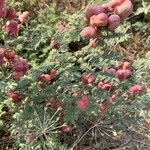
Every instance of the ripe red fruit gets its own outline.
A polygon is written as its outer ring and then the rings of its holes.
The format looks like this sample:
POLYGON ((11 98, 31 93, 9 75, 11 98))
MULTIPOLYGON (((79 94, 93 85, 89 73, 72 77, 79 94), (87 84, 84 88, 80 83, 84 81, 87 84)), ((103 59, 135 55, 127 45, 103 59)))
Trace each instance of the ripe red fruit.
POLYGON ((13 71, 16 72, 23 72, 24 74, 28 71, 29 67, 27 62, 25 60, 21 59, 14 59, 12 62, 11 66, 13 71))
POLYGON ((14 80, 19 80, 23 75, 24 77, 24 73, 22 71, 18 72, 14 72, 16 71, 12 72, 12 74, 11 75, 14 80))
POLYGON ((72 126, 68 125, 69 124, 64 124, 63 129, 62 127, 63 132, 67 133, 71 133, 73 129, 72 126))
POLYGON ((7 94, 8 97, 10 97, 12 102, 15 103, 19 102, 19 97, 17 93, 15 93, 17 92, 13 90, 9 90, 7 94))
POLYGON ((123 65, 123 69, 130 69, 131 66, 129 62, 124 62, 123 65))
POLYGON ((60 105, 60 102, 59 101, 55 99, 52 99, 48 101, 47 105, 53 108, 54 109, 58 109, 60 105))
POLYGON ((98 83, 98 88, 102 90, 110 91, 112 87, 113 86, 109 83, 101 82, 98 83))
POLYGON ((113 93, 110 98, 111 101, 114 102, 117 100, 117 96, 119 96, 115 93, 113 93))
POLYGON ((119 6, 115 8, 115 13, 120 16, 122 20, 123 20, 129 16, 129 15, 133 13, 133 5, 131 1, 129 0, 124 0, 124 2, 119 6))
POLYGON ((114 32, 116 28, 120 25, 120 17, 118 15, 114 14, 115 15, 110 15, 110 17, 108 19, 108 29, 113 32, 114 32))
POLYGON ((106 13, 106 11, 102 6, 98 6, 94 4, 89 4, 86 8, 85 17, 87 20, 88 22, 90 19, 90 17, 94 16, 92 15, 97 15, 101 13, 106 13))
POLYGON ((34 133, 27 133, 29 134, 25 134, 24 139, 26 142, 28 144, 32 142, 36 139, 36 134, 34 133))
POLYGON ((107 101, 106 100, 102 102, 99 104, 98 112, 101 113, 105 112, 107 108, 107 101))
POLYGON ((94 77, 92 75, 88 74, 89 75, 83 74, 81 77, 81 81, 85 84, 92 84, 94 81, 94 77))
POLYGON ((89 105, 89 101, 87 96, 83 96, 78 100, 76 102, 77 108, 81 110, 82 112, 83 110, 84 112, 85 108, 86 110, 89 105))
POLYGON ((50 72, 51 79, 57 78, 56 77, 57 75, 57 71, 54 69, 53 68, 50 72))
POLYGON ((39 80, 46 83, 50 82, 52 78, 51 79, 51 75, 47 74, 43 74, 45 73, 41 74, 39 77, 39 80))
POLYGON ((100 14, 92 16, 90 19, 90 25, 98 27, 106 26, 108 22, 108 18, 107 14, 103 13, 100 13, 100 14))
POLYGON ((4 54, 5 58, 9 59, 10 60, 14 59, 16 54, 17 53, 13 50, 11 51, 5 51, 4 54))
POLYGON ((16 11, 14 8, 7 8, 6 11, 6 18, 9 20, 15 20, 17 18, 16 11))
POLYGON ((4 62, 5 63, 4 57, 4 53, 5 49, 1 48, 0 49, 0 64, 1 66, 4 62))
POLYGON ((135 85, 129 88, 129 92, 134 95, 139 94, 142 92, 142 87, 139 85, 135 85))
POLYGON ((29 12, 28 11, 24 11, 18 18, 18 20, 22 23, 26 23, 28 21, 29 17, 29 12))
POLYGON ((5 3, 5 0, 0 0, 0 8, 3 8, 5 3))
POLYGON ((91 48, 96 48, 97 44, 97 38, 93 39, 94 38, 90 39, 88 47, 91 48))
POLYGON ((123 1, 126 1, 124 0, 110 0, 110 1, 102 6, 108 11, 114 11, 114 7, 115 8, 123 3, 123 1))
POLYGON ((80 34, 82 37, 91 38, 96 38, 97 36, 97 31, 94 27, 88 26, 89 27, 85 27, 80 33, 80 34))
POLYGON ((4 8, 0 8, 0 18, 5 18, 6 16, 6 9, 4 8))
POLYGON ((12 35, 17 35, 19 31, 19 27, 17 22, 13 20, 9 21, 5 22, 7 23, 2 27, 3 32, 9 35, 14 36, 12 35))
POLYGON ((124 70, 126 69, 121 69, 117 71, 116 74, 116 78, 117 78, 121 81, 123 81, 124 80, 132 74, 131 72, 132 71, 128 69, 124 70))

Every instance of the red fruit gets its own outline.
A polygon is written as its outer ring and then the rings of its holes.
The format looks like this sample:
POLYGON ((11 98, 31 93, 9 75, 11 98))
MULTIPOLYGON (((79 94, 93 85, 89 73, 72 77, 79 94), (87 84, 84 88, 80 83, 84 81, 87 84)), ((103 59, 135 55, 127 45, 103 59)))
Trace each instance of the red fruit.
POLYGON ((96 48, 97 44, 97 38, 93 39, 94 38, 90 39, 88 47, 91 48, 96 48))
POLYGON ((30 134, 25 134, 24 139, 26 142, 28 144, 32 142, 36 139, 36 134, 34 133, 28 133, 30 134))
POLYGON ((129 16, 129 15, 133 13, 133 5, 131 1, 129 0, 124 0, 124 2, 119 6, 115 8, 115 13, 120 16, 121 19, 123 20, 129 16))
POLYGON ((3 32, 9 35, 17 35, 19 31, 19 27, 17 22, 13 20, 9 21, 5 22, 7 23, 2 27, 3 32))
POLYGON ((102 90, 110 91, 112 87, 113 86, 109 83, 101 82, 98 83, 98 88, 102 90))
POLYGON ((0 18, 5 18, 6 16, 6 9, 4 8, 0 8, 0 18))
POLYGON ((54 69, 53 69, 50 71, 50 75, 52 79, 56 78, 57 75, 57 71, 54 69))
POLYGON ((87 108, 89 105, 89 101, 87 96, 82 96, 76 103, 78 109, 81 109, 79 110, 84 111, 86 108, 87 110, 87 108))
POLYGON ((29 68, 28 64, 25 60, 21 59, 14 59, 11 65, 13 71, 16 72, 23 72, 25 74, 28 70, 29 68))
POLYGON ((52 99, 48 101, 47 105, 52 107, 54 109, 58 109, 60 105, 60 102, 58 100, 52 99))
POLYGON ((115 15, 110 15, 110 17, 108 19, 108 29, 113 32, 114 32, 116 28, 120 25, 120 17, 118 15, 114 14, 115 15))
POLYGON ((85 84, 91 84, 95 81, 94 80, 93 76, 89 74, 87 75, 83 74, 81 77, 81 81, 85 84))
POLYGON ((65 124, 62 129, 63 131, 63 132, 67 133, 71 133, 73 129, 72 126, 71 126, 67 124, 65 124))
POLYGON ((11 76, 12 76, 13 79, 17 80, 21 78, 23 75, 24 77, 24 73, 22 71, 20 72, 16 72, 14 71, 11 76))
POLYGON ((116 74, 116 78, 117 78, 121 81, 125 80, 125 79, 131 75, 131 70, 125 69, 127 70, 121 69, 117 71, 116 74))
POLYGON ((107 101, 103 101, 105 102, 101 102, 99 105, 98 112, 101 113, 105 112, 107 108, 107 101))
POLYGON ((17 93, 13 90, 9 90, 11 91, 8 91, 7 96, 11 98, 11 100, 13 103, 17 103, 19 101, 19 97, 17 93))
POLYGON ((89 4, 86 8, 85 18, 86 18, 88 22, 90 19, 90 17, 94 16, 92 15, 97 15, 101 13, 106 13, 106 11, 102 6, 98 6, 94 4, 89 4))
POLYGON ((117 100, 117 96, 119 96, 115 93, 113 93, 110 98, 111 98, 111 101, 114 102, 117 100))
POLYGON ((14 8, 7 8, 6 11, 6 18, 9 20, 15 20, 17 18, 16 11, 14 8))
POLYGON ((12 51, 5 51, 4 54, 5 58, 10 59, 8 60, 12 59, 11 60, 15 58, 16 53, 13 49, 12 51))
POLYGON ((60 48, 60 44, 55 40, 51 40, 50 47, 52 49, 59 49, 60 48))
POLYGON ((107 14, 103 13, 100 13, 100 14, 92 16, 90 19, 90 25, 98 27, 106 26, 108 22, 108 18, 107 14))
POLYGON ((4 57, 4 53, 5 49, 1 48, 0 49, 0 64, 1 66, 4 62, 5 63, 4 57))
POLYGON ((96 38, 97 36, 97 31, 94 27, 88 26, 89 27, 85 27, 80 33, 80 34, 82 37, 91 38, 96 38))
POLYGON ((120 61, 116 63, 116 68, 119 69, 123 69, 123 67, 124 63, 120 61))
POLYGON ((124 62, 123 65, 123 69, 130 69, 131 66, 129 62, 124 62))
POLYGON ((78 90, 72 89, 72 96, 75 97, 79 96, 81 94, 78 90))
POLYGON ((3 8, 5 3, 5 0, 0 0, 0 8, 3 8))
POLYGON ((112 68, 104 68, 103 71, 105 73, 110 74, 114 76, 115 76, 116 72, 116 69, 112 68))
POLYGON ((22 23, 26 23, 28 21, 29 17, 29 12, 28 11, 24 11, 18 18, 18 20, 22 23))
POLYGON ((51 79, 51 75, 47 74, 43 74, 45 73, 41 74, 39 77, 39 80, 46 83, 50 82, 52 78, 51 79))
POLYGON ((123 3, 125 0, 110 0, 110 1, 102 6, 108 11, 114 11, 115 8, 123 3))
POLYGON ((139 94, 142 92, 142 87, 139 85, 135 85, 129 88, 129 92, 134 95, 139 94))

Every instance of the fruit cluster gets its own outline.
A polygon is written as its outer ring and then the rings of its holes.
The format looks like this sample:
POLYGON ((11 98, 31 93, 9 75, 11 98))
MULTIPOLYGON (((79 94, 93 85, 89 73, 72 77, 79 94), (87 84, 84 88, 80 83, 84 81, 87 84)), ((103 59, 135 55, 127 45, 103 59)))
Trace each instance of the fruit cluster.
POLYGON ((20 58, 18 57, 20 56, 17 56, 14 50, 9 51, 4 48, 0 48, 0 65, 4 65, 6 67, 10 67, 12 71, 11 74, 11 75, 13 79, 18 80, 27 73, 27 72, 29 68, 28 64, 24 59, 20 58))
POLYGON ((23 12, 18 18, 18 20, 17 17, 16 10, 13 8, 5 8, 5 0, 1 0, 0 3, 0 18, 5 19, 7 20, 5 24, 2 28, 2 31, 7 34, 10 35, 17 35, 19 31, 19 25, 17 19, 18 21, 19 19, 20 23, 26 23, 28 20, 29 16, 29 12, 27 11, 23 12))
POLYGON ((91 4, 87 6, 84 19, 85 19, 85 22, 89 25, 83 29, 80 34, 83 37, 88 38, 90 39, 89 46, 90 47, 95 48, 97 43, 97 39, 99 35, 101 32, 102 27, 106 27, 110 32, 114 32, 115 30, 120 24, 125 19, 133 12, 133 6, 131 0, 112 0, 107 3, 102 5, 103 6, 99 6, 95 4, 91 4))

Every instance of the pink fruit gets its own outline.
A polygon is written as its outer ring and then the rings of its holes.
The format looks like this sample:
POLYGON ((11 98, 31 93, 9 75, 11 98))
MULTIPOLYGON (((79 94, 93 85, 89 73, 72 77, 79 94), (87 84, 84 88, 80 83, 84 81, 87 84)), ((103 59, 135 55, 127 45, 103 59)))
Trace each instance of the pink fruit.
POLYGON ((57 71, 54 69, 53 68, 50 72, 51 79, 57 78, 56 77, 57 75, 57 71))
POLYGON ((142 91, 142 87, 139 85, 135 85, 131 87, 130 86, 129 91, 130 93, 136 95, 136 94, 140 94, 142 91))
POLYGON ((115 76, 116 72, 116 69, 112 68, 104 68, 103 71, 105 73, 110 74, 114 76, 115 76))
POLYGON ((83 96, 78 100, 76 102, 77 108, 81 110, 82 112, 83 110, 84 112, 85 108, 86 110, 89 105, 89 101, 87 96, 83 96))
POLYGON ((29 12, 28 11, 24 11, 18 18, 18 20, 22 23, 26 23, 28 21, 29 17, 29 12))
POLYGON ((133 5, 131 1, 129 0, 124 0, 124 2, 119 6, 115 8, 115 13, 120 16, 121 19, 123 20, 129 16, 129 15, 133 13, 133 5))
POLYGON ((13 20, 9 21, 5 22, 7 23, 2 27, 3 32, 9 35, 17 35, 19 31, 19 27, 17 22, 13 20))
POLYGON ((0 18, 5 18, 6 16, 6 9, 4 8, 0 8, 0 18))
POLYGON ((59 101, 55 99, 50 99, 52 100, 49 100, 47 105, 53 108, 54 109, 58 109, 60 105, 60 102, 59 101))
POLYGON ((16 72, 23 72, 24 74, 28 71, 29 67, 27 62, 25 60, 21 59, 14 59, 12 62, 11 66, 13 71, 16 72))
POLYGON ((47 83, 51 81, 51 75, 47 74, 44 74, 44 73, 40 75, 39 78, 40 81, 47 83))
POLYGON ((89 27, 85 27, 80 33, 80 34, 82 37, 91 38, 96 38, 97 36, 97 31, 94 27, 88 26, 89 27))
POLYGON ((92 16, 90 19, 90 25, 98 27, 106 26, 108 22, 108 18, 107 14, 103 13, 100 13, 100 14, 92 16))
POLYGON ((9 60, 11 60, 15 58, 16 52, 13 50, 9 51, 5 51, 4 54, 5 58, 9 60))
POLYGON ((118 15, 114 14, 115 15, 110 15, 110 17, 108 19, 108 29, 113 32, 114 32, 116 28, 120 25, 120 17, 118 15))
POLYGON ((29 134, 25 134, 24 139, 26 142, 28 144, 32 142, 36 139, 36 134, 34 133, 27 133, 29 134))
POLYGON ((87 20, 88 22, 90 19, 90 17, 94 16, 92 15, 97 15, 101 13, 105 13, 106 11, 102 6, 98 6, 94 4, 89 4, 86 8, 85 17, 87 20))
POLYGON ((11 100, 13 103, 17 103, 19 101, 19 97, 17 93, 13 90, 9 90, 7 94, 7 96, 11 98, 11 100))
POLYGON ((107 108, 107 101, 103 101, 105 102, 101 102, 99 105, 98 112, 101 113, 105 112, 107 108))
POLYGON ((14 72, 16 71, 12 72, 12 75, 11 75, 14 80, 19 80, 23 75, 24 77, 24 73, 22 71, 20 72, 14 72))
POLYGON ((5 0, 0 0, 0 8, 3 8, 5 3, 5 0))
POLYGON ((7 8, 6 11, 6 18, 9 20, 15 20, 17 18, 16 11, 14 8, 7 8))
POLYGON ((97 38, 93 39, 94 38, 90 39, 88 47, 91 48, 96 48, 97 44, 97 38))
POLYGON ((131 76, 132 73, 131 70, 128 69, 124 70, 126 69, 121 69, 117 71, 116 74, 116 78, 117 78, 121 81, 125 80, 127 77, 131 76))
POLYGON ((72 126, 71 126, 67 124, 65 124, 62 129, 63 131, 63 132, 67 133, 71 133, 73 129, 72 126))
POLYGON ((115 93, 113 93, 110 98, 111 98, 111 101, 114 102, 117 100, 117 96, 119 96, 115 93))
POLYGON ((83 74, 81 77, 81 81, 85 84, 92 84, 94 81, 94 79, 92 75, 88 74, 89 75, 83 74))
POLYGON ((110 1, 102 6, 108 11, 114 11, 115 8, 123 3, 125 0, 110 0, 110 1))
POLYGON ((112 87, 113 86, 109 83, 101 82, 98 83, 98 88, 102 90, 110 91, 112 87))

